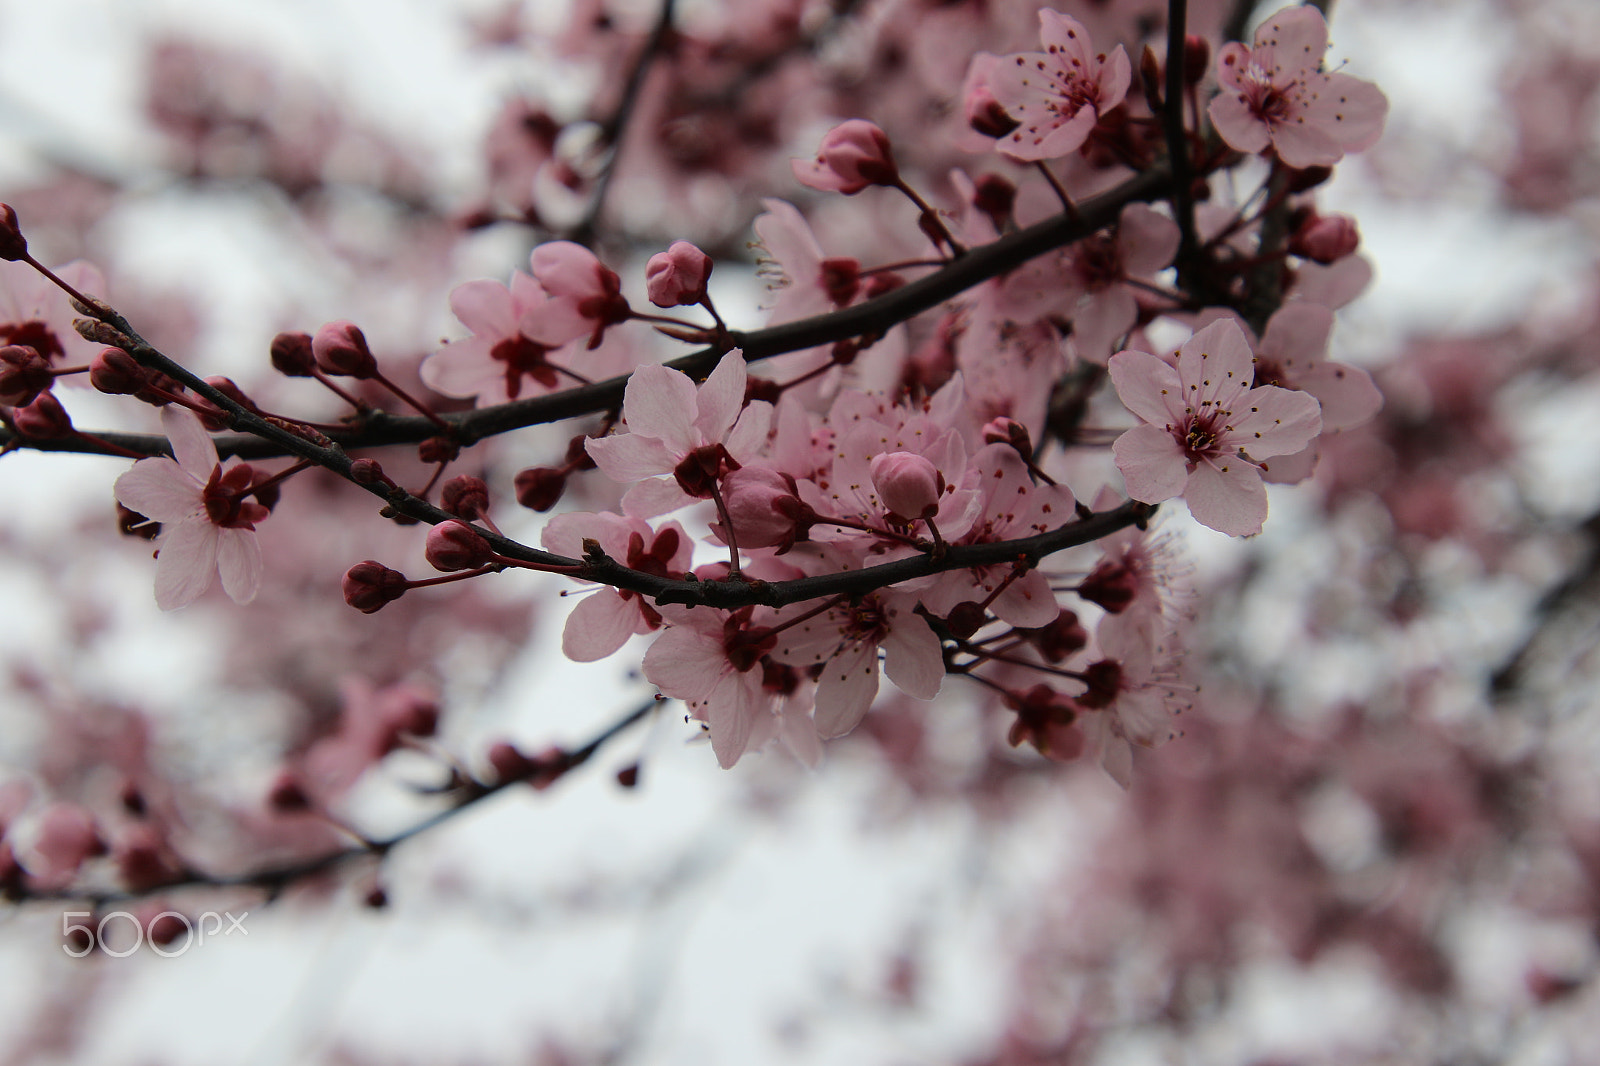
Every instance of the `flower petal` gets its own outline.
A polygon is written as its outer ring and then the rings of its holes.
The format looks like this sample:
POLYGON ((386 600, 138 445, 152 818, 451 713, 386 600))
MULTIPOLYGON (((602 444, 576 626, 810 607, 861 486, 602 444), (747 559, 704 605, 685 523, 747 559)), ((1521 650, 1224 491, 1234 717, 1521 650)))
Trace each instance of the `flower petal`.
POLYGON ((259 590, 263 573, 262 556, 255 531, 246 529, 224 528, 217 531, 217 565, 224 590, 235 603, 243 605, 252 602, 259 590))
POLYGON ((114 495, 123 505, 147 517, 163 523, 172 523, 203 510, 202 485, 187 473, 171 458, 161 456, 139 460, 133 467, 118 478, 114 485, 114 495))
POLYGON ((209 588, 217 569, 218 528, 202 515, 187 518, 174 525, 165 527, 159 539, 155 591, 156 602, 162 610, 175 610, 189 605, 209 588))
POLYGON ((207 482, 218 463, 216 448, 198 416, 188 409, 174 403, 162 408, 163 428, 171 443, 178 465, 203 486, 207 482))

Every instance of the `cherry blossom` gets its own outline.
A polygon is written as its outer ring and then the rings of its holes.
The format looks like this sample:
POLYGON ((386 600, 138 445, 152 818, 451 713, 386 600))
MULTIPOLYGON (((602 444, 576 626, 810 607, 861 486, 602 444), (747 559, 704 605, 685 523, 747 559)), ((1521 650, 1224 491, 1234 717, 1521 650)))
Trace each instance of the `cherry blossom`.
POLYGON ((450 306, 459 321, 473 333, 470 338, 449 342, 423 362, 420 375, 429 387, 447 396, 474 397, 479 407, 521 398, 527 390, 551 391, 574 380, 565 368, 569 352, 557 350, 589 331, 590 326, 571 299, 553 298, 532 276, 514 271, 509 286, 488 279, 466 282, 451 291, 450 306))
MULTIPOLYGON (((677 522, 666 522, 656 531, 641 519, 606 513, 575 512, 556 516, 543 528, 542 545, 551 552, 575 558, 585 556, 585 541, 594 541, 609 556, 634 570, 662 576, 679 577, 690 568, 694 542, 677 522)), ((593 662, 613 654, 633 635, 653 632, 662 626, 662 616, 646 598, 628 590, 601 587, 584 594, 567 618, 561 644, 565 656, 576 662, 593 662)))
POLYGON ((1235 536, 1259 533, 1267 512, 1266 493, 1257 464, 1260 460, 1301 451, 1322 428, 1318 405, 1312 397, 1275 386, 1251 387, 1254 357, 1244 333, 1232 319, 1222 319, 1200 330, 1181 347, 1176 368, 1152 354, 1124 350, 1110 358, 1109 372, 1120 399, 1144 423, 1120 435, 1112 448, 1132 498, 1153 504, 1182 494, 1197 522, 1235 536))
POLYGON ((1236 42, 1225 45, 1218 57, 1218 76, 1223 89, 1211 102, 1208 112, 1218 133, 1229 146, 1241 152, 1259 153, 1271 146, 1286 165, 1297 168, 1333 164, 1347 153, 1368 148, 1380 137, 1389 104, 1383 93, 1370 83, 1341 73, 1324 73, 1323 60, 1329 43, 1324 15, 1311 5, 1281 9, 1257 30, 1252 48, 1236 42))
POLYGON ((253 473, 249 465, 235 460, 220 465, 214 444, 195 414, 174 404, 162 409, 162 421, 176 458, 158 457, 140 460, 114 483, 115 496, 125 506, 163 525, 157 540, 156 601, 163 611, 187 606, 203 594, 220 571, 223 588, 236 603, 247 604, 255 598, 262 580, 262 561, 254 525, 267 517, 268 509, 248 497, 253 473))
POLYGON ((726 354, 699 388, 682 372, 663 366, 644 366, 634 372, 626 388, 622 412, 628 431, 584 442, 589 455, 607 476, 622 484, 638 483, 624 498, 624 511, 638 518, 654 517, 711 495, 704 482, 754 457, 765 442, 773 407, 762 400, 745 403, 746 366, 741 352, 736 349, 726 354), (661 474, 674 474, 673 480, 656 479, 661 474))
MULTIPOLYGON (((1039 12, 1040 36, 1045 51, 1005 55, 989 69, 986 89, 1005 114, 1020 125, 997 141, 997 150, 1020 161, 1048 160, 1076 151, 1087 140, 1100 116, 1122 103, 1131 79, 1131 66, 1124 48, 1119 43, 1109 55, 1095 52, 1088 30, 1076 19, 1045 8, 1039 12)), ((989 116, 993 126, 993 106, 986 98, 968 102, 968 112, 989 116)), ((984 92, 984 81, 975 82, 975 92, 984 92)))
MULTIPOLYGON (((929 700, 938 694, 945 672, 940 642, 926 622, 915 610, 918 600, 913 594, 885 589, 852 602, 840 603, 823 613, 779 632, 771 654, 774 659, 804 667, 822 666, 816 690, 816 730, 824 737, 837 737, 854 730, 871 705, 879 687, 878 651, 884 650, 884 669, 898 689, 917 699, 929 700)), ((789 608, 777 613, 775 625, 799 614, 815 604, 789 608)))
POLYGON ((759 735, 773 701, 765 689, 761 659, 776 643, 768 628, 750 626, 751 609, 729 613, 702 608, 668 610, 673 625, 664 631, 644 654, 643 667, 644 676, 665 695, 684 700, 693 715, 708 723, 712 747, 720 766, 732 767, 759 735))

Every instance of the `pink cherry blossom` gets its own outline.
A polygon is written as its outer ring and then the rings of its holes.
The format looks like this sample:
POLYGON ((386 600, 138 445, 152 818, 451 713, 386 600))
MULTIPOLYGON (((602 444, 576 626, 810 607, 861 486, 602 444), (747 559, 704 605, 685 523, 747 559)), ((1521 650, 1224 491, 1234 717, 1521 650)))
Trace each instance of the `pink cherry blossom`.
POLYGON ((628 320, 632 314, 626 299, 621 295, 620 277, 601 263, 592 251, 575 242, 557 241, 540 245, 531 253, 531 266, 535 277, 550 295, 568 299, 590 327, 591 333, 587 346, 591 350, 599 347, 607 328, 628 320))
POLYGON ((733 766, 761 732, 772 701, 763 685, 765 672, 760 661, 775 641, 766 628, 750 626, 750 608, 731 614, 706 608, 670 610, 673 625, 659 636, 643 657, 643 675, 665 695, 684 700, 693 715, 707 723, 714 753, 723 769, 733 766))
POLYGON ((552 297, 532 276, 515 271, 509 286, 487 279, 466 282, 452 290, 449 303, 458 320, 472 332, 472 337, 447 343, 422 363, 421 376, 431 389, 448 396, 475 397, 479 407, 520 399, 526 391, 550 391, 577 380, 567 371, 564 346, 592 329, 572 299, 552 297))
POLYGON ((1347 151, 1358 151, 1373 145, 1381 134, 1389 102, 1374 84, 1344 74, 1323 72, 1323 58, 1328 46, 1327 25, 1320 11, 1310 5, 1286 8, 1271 17, 1256 32, 1253 49, 1236 42, 1227 44, 1218 56, 1218 77, 1223 90, 1210 104, 1209 114, 1218 133, 1232 149, 1254 154, 1272 147, 1287 166, 1300 168, 1337 163, 1347 151))
POLYGON ((262 576, 262 560, 253 525, 267 517, 267 509, 246 496, 253 477, 249 465, 231 459, 228 465, 219 464, 216 449, 196 414, 171 404, 162 410, 162 421, 176 458, 156 457, 141 460, 115 482, 114 495, 125 506, 163 525, 157 541, 156 601, 163 610, 179 609, 199 598, 220 571, 223 588, 236 603, 247 604, 258 594, 262 576))
MULTIPOLYGON (((1348 430, 1372 418, 1382 406, 1383 396, 1366 370, 1326 359, 1334 317, 1331 311, 1314 303, 1296 302, 1285 306, 1272 316, 1256 349, 1255 380, 1260 385, 1276 385, 1309 393, 1320 403, 1323 433, 1348 430)), ((1256 450, 1246 447, 1253 456, 1256 450)))
POLYGON ((676 241, 664 252, 651 257, 646 268, 648 296, 652 303, 663 308, 698 304, 707 297, 707 280, 712 269, 712 259, 692 243, 685 241, 676 241))
POLYGON ((605 475, 622 484, 638 483, 623 500, 626 513, 642 518, 654 517, 708 496, 696 483, 710 465, 722 473, 757 455, 765 443, 773 406, 761 400, 745 404, 746 367, 741 351, 729 351, 699 388, 682 372, 660 365, 642 366, 631 376, 624 395, 623 413, 628 431, 584 442, 588 453, 605 475), (663 474, 674 474, 673 480, 656 479, 663 474))
POLYGON ((1122 103, 1131 79, 1131 65, 1120 43, 1109 56, 1095 52, 1088 30, 1076 19, 1047 9, 1039 11, 1040 37, 1046 51, 1006 55, 990 69, 987 88, 1006 115, 1020 124, 996 143, 997 150, 1014 159, 1027 162, 1057 158, 1079 149, 1089 137, 1101 115, 1122 103))
POLYGON ((1149 353, 1125 350, 1110 358, 1110 377, 1124 405, 1145 423, 1122 434, 1113 445, 1114 458, 1132 498, 1153 504, 1183 494, 1196 521, 1233 536, 1259 533, 1267 511, 1266 493, 1256 461, 1301 451, 1322 428, 1318 405, 1312 397, 1274 386, 1251 387, 1254 357, 1244 333, 1233 319, 1222 319, 1200 330, 1180 349, 1177 368, 1149 353))
POLYGON ((815 159, 796 159, 791 162, 794 176, 801 184, 814 189, 853 195, 873 185, 894 185, 899 179, 888 136, 875 124, 862 119, 851 119, 830 130, 824 137, 815 159))
MULTIPOLYGON (((840 736, 853 730, 869 709, 879 688, 878 652, 881 647, 885 655, 884 670, 900 690, 917 699, 930 700, 938 693, 945 671, 940 641, 916 610, 916 596, 886 588, 838 606, 778 633, 772 659, 802 667, 822 666, 816 693, 816 728, 823 737, 840 736)), ((777 623, 817 606, 813 604, 787 608, 777 614, 777 623)))
MULTIPOLYGON (((76 314, 64 292, 24 262, 0 262, 0 344, 30 346, 52 363, 88 363, 100 346, 79 335, 71 326, 76 314)), ((55 269, 56 274, 80 292, 92 295, 105 295, 106 286, 100 271, 86 261, 74 261, 55 269)))
MULTIPOLYGON (((543 528, 542 543, 548 551, 574 558, 585 556, 584 541, 595 541, 608 556, 632 569, 666 577, 681 577, 691 566, 694 542, 677 522, 667 522, 655 531, 644 520, 614 514, 574 512, 556 516, 543 528)), ((591 662, 610 656, 633 635, 653 632, 662 626, 662 616, 647 599, 635 592, 603 586, 584 594, 567 618, 562 639, 563 653, 574 662, 591 662)))

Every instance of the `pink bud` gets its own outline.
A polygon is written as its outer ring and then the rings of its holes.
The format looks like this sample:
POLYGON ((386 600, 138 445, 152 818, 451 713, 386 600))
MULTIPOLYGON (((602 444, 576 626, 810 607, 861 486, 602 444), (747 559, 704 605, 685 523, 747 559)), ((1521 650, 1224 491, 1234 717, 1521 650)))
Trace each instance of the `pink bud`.
POLYGON ((1288 247, 1290 253, 1323 265, 1331 264, 1355 252, 1360 244, 1359 231, 1353 218, 1340 214, 1312 215, 1291 236, 1288 247))
POLYGON ((1006 443, 1030 460, 1032 456, 1031 440, 1027 428, 1015 420, 1007 416, 999 416, 985 425, 982 431, 983 438, 986 443, 1006 443))
POLYGON ((33 347, 26 345, 7 345, 0 348, 0 405, 16 407, 29 404, 41 393, 49 389, 53 381, 49 362, 33 347))
POLYGON ((962 93, 964 113, 971 128, 983 136, 995 138, 1003 137, 1015 130, 1021 123, 1006 112, 991 88, 991 78, 999 57, 981 51, 972 59, 962 93))
POLYGON ((427 536, 425 554, 427 561, 440 571, 449 572, 477 568, 490 562, 494 553, 483 537, 464 523, 452 520, 435 525, 427 536))
MULTIPOLYGON (((772 468, 750 464, 730 473, 723 479, 720 490, 740 548, 779 547, 781 553, 803 538, 811 523, 807 519, 809 509, 796 495, 796 484, 793 478, 772 468)), ((727 534, 718 522, 711 527, 726 542, 727 534)))
POLYGON ((852 195, 872 185, 896 185, 900 178, 892 155, 889 138, 881 128, 866 120, 852 119, 832 129, 824 137, 815 160, 792 159, 792 168, 797 181, 811 188, 852 195))
POLYGON ((877 455, 871 460, 870 471, 877 494, 890 514, 904 521, 929 518, 937 513, 944 486, 942 474, 925 457, 909 452, 894 452, 877 455))
POLYGON ((344 576, 342 583, 342 591, 347 604, 365 613, 371 614, 402 596, 409 586, 404 574, 373 560, 367 560, 351 567, 344 576))
POLYGON ((676 241, 665 252, 656 254, 647 263, 647 293, 652 303, 659 307, 690 306, 700 303, 707 297, 706 283, 713 266, 711 258, 688 241, 676 241))
POLYGON ((325 372, 331 375, 370 378, 377 374, 377 365, 361 330, 352 323, 342 320, 326 324, 319 329, 313 340, 313 352, 316 363, 325 372))

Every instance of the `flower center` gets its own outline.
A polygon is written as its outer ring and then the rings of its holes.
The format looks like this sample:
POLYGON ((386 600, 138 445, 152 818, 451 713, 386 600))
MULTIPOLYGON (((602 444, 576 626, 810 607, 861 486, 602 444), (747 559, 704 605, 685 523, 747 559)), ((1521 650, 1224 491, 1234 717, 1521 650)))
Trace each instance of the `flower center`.
POLYGON ((519 397, 524 376, 531 377, 546 388, 554 388, 558 381, 558 372, 545 358, 552 349, 519 334, 515 337, 500 341, 490 351, 491 358, 505 363, 506 390, 508 398, 514 400, 519 397))

